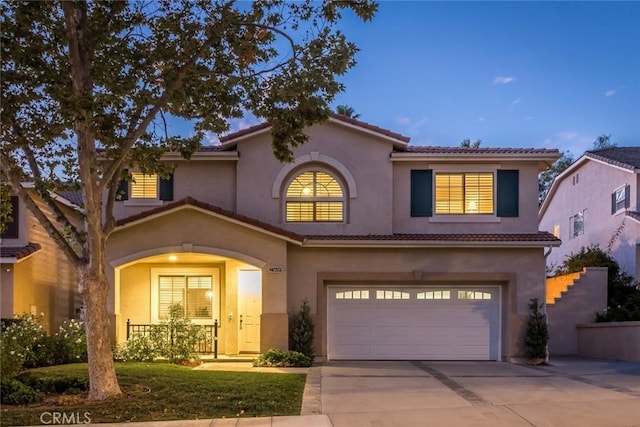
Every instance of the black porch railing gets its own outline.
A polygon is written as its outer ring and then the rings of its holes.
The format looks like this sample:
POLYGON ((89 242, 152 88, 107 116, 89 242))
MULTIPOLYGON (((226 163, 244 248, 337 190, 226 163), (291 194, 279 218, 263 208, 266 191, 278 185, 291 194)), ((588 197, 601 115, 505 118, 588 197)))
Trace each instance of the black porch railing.
MULTIPOLYGON (((203 338, 196 344, 195 352, 199 354, 213 354, 217 360, 218 346, 218 320, 216 319, 213 325, 199 325, 203 330, 203 338)), ((160 324, 132 324, 128 318, 127 320, 127 328, 126 337, 128 341, 133 336, 144 336, 149 337, 154 329, 160 328, 164 329, 166 334, 171 334, 168 325, 160 324)), ((173 341, 173 337, 168 337, 172 343, 173 341)))

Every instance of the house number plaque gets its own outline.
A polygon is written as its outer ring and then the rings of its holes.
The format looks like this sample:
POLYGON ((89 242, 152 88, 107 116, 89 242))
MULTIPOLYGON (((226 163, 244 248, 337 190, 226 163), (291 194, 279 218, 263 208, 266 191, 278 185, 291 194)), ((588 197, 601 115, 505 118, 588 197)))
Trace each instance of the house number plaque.
POLYGON ((271 273, 283 273, 285 269, 285 267, 283 266, 269 266, 268 268, 268 272, 271 273))

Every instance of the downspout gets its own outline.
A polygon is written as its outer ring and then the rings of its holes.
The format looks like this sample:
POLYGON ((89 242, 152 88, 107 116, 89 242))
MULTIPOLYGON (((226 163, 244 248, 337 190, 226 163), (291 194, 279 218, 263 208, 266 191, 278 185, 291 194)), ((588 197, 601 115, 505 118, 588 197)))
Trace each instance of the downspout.
MULTIPOLYGON (((544 255, 545 265, 544 264, 545 271, 544 278, 544 287, 543 285, 544 292, 544 296, 543 311, 545 319, 547 326, 547 331, 549 328, 549 319, 547 311, 546 295, 547 293, 547 283, 546 276, 547 278, 546 269, 546 261, 548 257, 551 253, 554 247, 550 246, 549 245, 548 250, 544 255)), ((549 364, 549 347, 547 342, 545 359, 545 363, 549 364)))

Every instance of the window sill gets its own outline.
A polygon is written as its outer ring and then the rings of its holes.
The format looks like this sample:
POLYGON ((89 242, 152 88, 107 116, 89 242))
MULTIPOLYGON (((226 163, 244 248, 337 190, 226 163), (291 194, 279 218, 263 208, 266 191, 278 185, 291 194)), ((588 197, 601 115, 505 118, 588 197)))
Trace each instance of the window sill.
POLYGON ((130 199, 124 201, 124 206, 163 206, 164 202, 162 200, 156 199, 130 199))
POLYGON ((502 218, 491 215, 437 215, 429 218, 429 222, 438 223, 500 223, 502 218))

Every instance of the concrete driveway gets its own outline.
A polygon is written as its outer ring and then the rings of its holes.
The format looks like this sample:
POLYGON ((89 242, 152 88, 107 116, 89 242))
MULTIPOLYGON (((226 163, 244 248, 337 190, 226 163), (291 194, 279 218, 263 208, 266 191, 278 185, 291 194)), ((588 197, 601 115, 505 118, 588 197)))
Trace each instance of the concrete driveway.
POLYGON ((302 411, 303 415, 326 414, 334 427, 361 426, 516 426, 581 426, 640 426, 640 363, 617 362, 571 358, 553 359, 550 366, 536 367, 500 362, 328 362, 310 370, 302 411))

